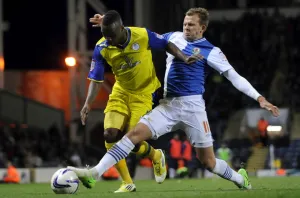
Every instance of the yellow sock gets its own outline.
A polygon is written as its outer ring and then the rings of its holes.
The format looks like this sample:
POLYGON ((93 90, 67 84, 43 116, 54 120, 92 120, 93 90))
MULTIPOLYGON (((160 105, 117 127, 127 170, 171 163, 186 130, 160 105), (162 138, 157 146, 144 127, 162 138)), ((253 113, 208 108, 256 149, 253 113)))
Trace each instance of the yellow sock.
MULTIPOLYGON (((125 182, 127 184, 132 184, 133 182, 133 181, 131 177, 128 169, 127 164, 125 159, 120 160, 117 164, 115 164, 116 169, 117 169, 124 183, 125 182)), ((105 145, 108 151, 115 143, 109 143, 105 142, 105 145)))
POLYGON ((138 151, 135 153, 143 157, 148 157, 153 161, 159 161, 161 157, 161 152, 154 149, 150 144, 145 141, 144 140, 141 144, 140 142, 140 147, 138 151))

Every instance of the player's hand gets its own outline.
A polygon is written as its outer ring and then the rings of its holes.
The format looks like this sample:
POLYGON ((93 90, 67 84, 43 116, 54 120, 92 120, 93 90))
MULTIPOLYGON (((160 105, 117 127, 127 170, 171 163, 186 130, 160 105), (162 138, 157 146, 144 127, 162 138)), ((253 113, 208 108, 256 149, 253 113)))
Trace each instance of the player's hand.
POLYGON ((82 125, 85 125, 86 120, 88 116, 88 114, 91 108, 90 105, 86 104, 85 104, 80 112, 81 119, 82 125))
POLYGON ((104 15, 96 14, 95 13, 94 17, 89 19, 89 22, 93 24, 93 27, 101 27, 102 22, 104 15))
POLYGON ((266 100, 264 97, 260 96, 258 99, 258 101, 260 105, 260 107, 265 109, 269 111, 274 115, 272 116, 278 117, 280 114, 279 110, 277 106, 275 106, 266 100))
POLYGON ((202 60, 204 57, 200 54, 196 54, 198 55, 193 55, 186 57, 185 62, 187 64, 191 64, 199 60, 202 60))

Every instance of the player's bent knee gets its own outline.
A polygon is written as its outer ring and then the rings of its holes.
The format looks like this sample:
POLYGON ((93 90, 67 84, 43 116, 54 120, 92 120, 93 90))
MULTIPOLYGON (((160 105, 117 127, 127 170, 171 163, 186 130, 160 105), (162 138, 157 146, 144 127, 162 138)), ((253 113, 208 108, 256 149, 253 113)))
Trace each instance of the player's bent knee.
POLYGON ((121 139, 121 131, 119 129, 109 128, 110 129, 106 129, 104 132, 104 138, 107 143, 112 143, 116 142, 121 139))
POLYGON ((125 135, 131 140, 131 142, 135 145, 139 145, 137 144, 143 141, 142 139, 142 136, 141 131, 134 129, 132 130, 125 135))

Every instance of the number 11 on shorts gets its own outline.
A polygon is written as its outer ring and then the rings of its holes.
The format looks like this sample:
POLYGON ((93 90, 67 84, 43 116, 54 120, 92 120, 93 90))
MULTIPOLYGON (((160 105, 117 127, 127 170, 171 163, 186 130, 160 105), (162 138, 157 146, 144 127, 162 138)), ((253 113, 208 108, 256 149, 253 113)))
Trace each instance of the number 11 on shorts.
POLYGON ((203 121, 204 132, 207 133, 211 132, 210 131, 210 128, 208 122, 209 121, 203 121))

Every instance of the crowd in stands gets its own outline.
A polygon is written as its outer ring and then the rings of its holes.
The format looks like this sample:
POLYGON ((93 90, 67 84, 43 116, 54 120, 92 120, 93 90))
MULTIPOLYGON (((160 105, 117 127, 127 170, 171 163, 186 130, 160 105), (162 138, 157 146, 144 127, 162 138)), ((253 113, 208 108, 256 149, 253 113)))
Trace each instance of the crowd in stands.
POLYGON ((53 127, 46 131, 33 127, 29 127, 22 125, 14 124, 0 123, 0 168, 5 168, 7 160, 11 161, 15 166, 23 168, 42 167, 53 167, 65 165, 67 163, 71 163, 75 165, 82 166, 81 157, 83 156, 79 145, 70 145, 68 142, 67 136, 62 136, 57 127, 53 127))

